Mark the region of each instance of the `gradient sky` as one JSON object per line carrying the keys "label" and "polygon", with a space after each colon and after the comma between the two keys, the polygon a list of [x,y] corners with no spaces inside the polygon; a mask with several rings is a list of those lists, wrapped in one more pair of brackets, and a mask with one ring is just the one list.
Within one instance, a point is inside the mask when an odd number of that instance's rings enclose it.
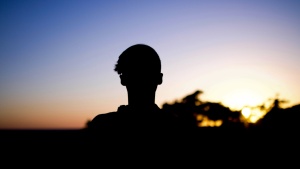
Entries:
{"label": "gradient sky", "polygon": [[0,0],[0,7],[0,113],[0,128],[82,128],[88,120],[99,114],[117,110],[118,106],[127,103],[127,97],[126,88],[120,84],[118,75],[113,70],[118,57],[125,49],[134,44],[141,43],[147,44],[154,48],[160,56],[162,62],[163,84],[158,87],[156,95],[156,103],[161,107],[163,103],[170,103],[198,90],[203,90],[202,100],[216,102],[220,102],[233,109],[239,109],[247,105],[253,106],[263,103],[279,94],[280,98],[288,100],[287,107],[300,103],[300,90],[299,86],[300,78],[300,1],[280,0],[236,0],[156,1],[145,1],[41,0]]}

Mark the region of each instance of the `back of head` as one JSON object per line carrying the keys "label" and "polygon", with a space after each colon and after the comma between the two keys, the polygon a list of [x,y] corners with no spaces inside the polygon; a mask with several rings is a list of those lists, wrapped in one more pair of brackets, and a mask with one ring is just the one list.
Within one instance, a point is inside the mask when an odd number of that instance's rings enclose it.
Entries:
{"label": "back of head", "polygon": [[131,46],[128,48],[120,55],[114,70],[120,75],[125,74],[156,74],[161,72],[161,62],[159,56],[155,50],[151,47],[147,45],[143,44],[138,44]]}

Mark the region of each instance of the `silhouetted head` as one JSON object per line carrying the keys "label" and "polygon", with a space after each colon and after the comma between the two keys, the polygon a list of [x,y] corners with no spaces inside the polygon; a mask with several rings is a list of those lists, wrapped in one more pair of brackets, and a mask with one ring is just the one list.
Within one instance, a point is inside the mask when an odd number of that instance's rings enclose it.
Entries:
{"label": "silhouetted head", "polygon": [[159,56],[155,50],[151,47],[147,45],[141,44],[138,44],[131,46],[121,53],[118,60],[114,70],[120,75],[121,80],[121,84],[127,87],[132,86],[136,88],[140,88],[143,87],[143,89],[148,88],[148,87],[153,89],[153,85],[156,88],[156,86],[162,83],[161,62]]}

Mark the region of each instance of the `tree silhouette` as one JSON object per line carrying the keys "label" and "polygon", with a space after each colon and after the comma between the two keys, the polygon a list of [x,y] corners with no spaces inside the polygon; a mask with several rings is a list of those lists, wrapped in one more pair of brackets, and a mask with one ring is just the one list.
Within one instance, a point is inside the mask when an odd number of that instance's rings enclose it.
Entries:
{"label": "tree silhouette", "polygon": [[290,108],[283,108],[282,105],[283,103],[287,103],[288,101],[284,99],[279,99],[278,94],[273,98],[268,99],[273,101],[269,108],[267,108],[267,113],[256,123],[256,127],[258,127],[272,129],[298,127],[294,125],[297,124],[299,120],[299,116],[300,110],[299,105],[294,106]]}
{"label": "tree silhouette", "polygon": [[222,121],[222,127],[227,127],[231,126],[240,127],[244,127],[244,124],[240,121],[241,113],[237,111],[232,111],[227,107],[224,106],[220,103],[208,102],[200,100],[199,97],[204,92],[200,90],[196,90],[195,92],[184,97],[180,101],[176,101],[172,104],[167,103],[163,104],[163,109],[172,113],[176,115],[183,126],[191,128],[197,128],[206,120],[210,120],[214,122],[218,121]]}

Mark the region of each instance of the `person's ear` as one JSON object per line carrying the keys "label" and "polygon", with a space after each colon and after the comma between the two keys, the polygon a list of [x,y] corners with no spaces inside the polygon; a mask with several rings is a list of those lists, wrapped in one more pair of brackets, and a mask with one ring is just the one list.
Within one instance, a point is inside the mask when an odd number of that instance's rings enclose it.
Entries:
{"label": "person's ear", "polygon": [[162,84],[163,78],[163,73],[160,73],[158,77],[157,82],[158,85]]}
{"label": "person's ear", "polygon": [[120,80],[122,85],[125,86],[126,86],[127,80],[126,76],[122,75],[120,75]]}

